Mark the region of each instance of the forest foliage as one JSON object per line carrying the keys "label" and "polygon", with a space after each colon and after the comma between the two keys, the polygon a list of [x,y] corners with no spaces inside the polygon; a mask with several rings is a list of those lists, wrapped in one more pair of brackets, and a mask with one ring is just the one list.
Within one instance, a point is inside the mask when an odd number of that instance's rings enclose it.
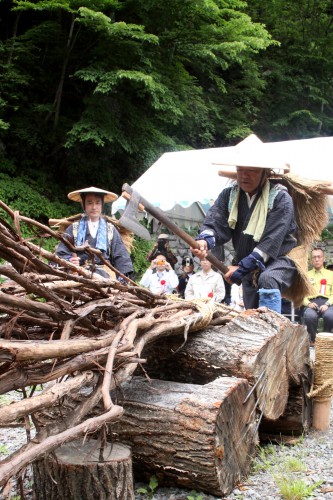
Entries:
{"label": "forest foliage", "polygon": [[132,182],[148,168],[163,152],[191,148],[203,148],[235,144],[253,131],[264,140],[281,140],[333,135],[332,96],[333,33],[332,26],[333,4],[326,0],[252,0],[247,3],[241,0],[120,0],[0,0],[0,198],[9,205],[44,222],[49,217],[65,215],[74,209],[66,204],[66,192],[88,185],[98,185],[119,193],[123,182]]}

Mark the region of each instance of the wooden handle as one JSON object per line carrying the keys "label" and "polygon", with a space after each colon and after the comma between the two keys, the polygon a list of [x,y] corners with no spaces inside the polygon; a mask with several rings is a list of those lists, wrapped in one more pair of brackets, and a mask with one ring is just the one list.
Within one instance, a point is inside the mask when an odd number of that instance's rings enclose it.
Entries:
{"label": "wooden handle", "polygon": [[[168,217],[165,214],[160,208],[154,206],[146,200],[140,195],[140,199],[146,211],[167,227],[168,229],[178,236],[184,241],[192,248],[200,249],[197,241],[179,227]],[[225,275],[229,270],[229,268],[215,256],[209,251],[206,258],[211,262],[213,266],[220,270]],[[128,184],[124,184],[122,188],[123,190],[131,195],[133,190]]]}
{"label": "wooden handle", "polygon": [[[131,197],[130,195],[127,191],[123,191],[121,196],[127,200],[128,201],[129,201]],[[141,212],[145,211],[145,207],[140,203],[139,203],[138,207]]]}

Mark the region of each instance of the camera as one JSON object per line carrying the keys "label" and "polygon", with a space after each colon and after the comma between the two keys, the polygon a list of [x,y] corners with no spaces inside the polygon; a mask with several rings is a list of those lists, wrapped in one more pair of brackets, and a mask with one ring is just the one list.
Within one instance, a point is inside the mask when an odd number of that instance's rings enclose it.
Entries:
{"label": "camera", "polygon": [[165,265],[167,263],[164,261],[158,261],[155,263],[159,266]]}
{"label": "camera", "polygon": [[158,239],[157,244],[158,250],[160,251],[165,250],[166,246],[167,240],[163,239]]}

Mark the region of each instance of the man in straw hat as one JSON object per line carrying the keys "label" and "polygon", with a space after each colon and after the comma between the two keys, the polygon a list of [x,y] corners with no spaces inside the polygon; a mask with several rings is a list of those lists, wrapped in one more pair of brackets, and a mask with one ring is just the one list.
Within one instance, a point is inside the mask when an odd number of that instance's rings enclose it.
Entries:
{"label": "man in straw hat", "polygon": [[201,258],[217,243],[222,245],[232,239],[235,252],[234,265],[230,266],[224,278],[230,283],[242,284],[245,309],[266,306],[281,313],[281,292],[290,287],[297,274],[297,270],[293,261],[285,255],[298,245],[294,234],[296,230],[293,202],[285,187],[268,179],[274,169],[284,172],[289,170],[289,166],[267,157],[264,145],[255,135],[251,135],[234,148],[232,156],[221,164],[236,166],[236,181],[230,186],[224,189],[207,215],[197,239],[200,249],[192,251]]}
{"label": "man in straw hat", "polygon": [[[101,250],[103,257],[107,260],[121,273],[126,276],[130,277],[133,272],[133,266],[128,252],[118,231],[111,222],[107,221],[102,215],[105,203],[111,202],[117,199],[117,195],[108,191],[94,187],[89,187],[69,193],[68,198],[81,204],[84,211],[84,214],[79,221],[72,224],[65,230],[64,237],[76,246],[80,246],[87,242],[92,247]],[[64,243],[60,242],[56,251],[57,255],[64,259],[69,261],[78,266],[87,265],[90,257],[87,253],[80,251],[76,253],[72,253]],[[102,266],[103,262],[95,255],[94,268],[94,272],[108,279],[110,275]]]}

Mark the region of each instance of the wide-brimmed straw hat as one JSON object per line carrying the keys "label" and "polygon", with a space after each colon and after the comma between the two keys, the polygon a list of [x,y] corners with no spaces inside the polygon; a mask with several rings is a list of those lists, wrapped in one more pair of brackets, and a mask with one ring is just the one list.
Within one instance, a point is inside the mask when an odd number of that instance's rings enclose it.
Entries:
{"label": "wide-brimmed straw hat", "polygon": [[[254,134],[252,134],[231,149],[230,147],[221,161],[214,162],[215,165],[222,165],[236,167],[241,167],[258,168],[276,170],[284,172],[289,172],[291,166],[276,156],[276,152],[273,156],[268,143],[264,143]],[[219,171],[219,175],[225,175],[226,171],[223,170]]]}
{"label": "wide-brimmed straw hat", "polygon": [[104,202],[107,203],[111,202],[117,199],[119,197],[115,193],[98,188],[94,187],[87,187],[89,188],[85,188],[75,191],[71,192],[67,195],[70,200],[82,203],[82,194],[92,194],[103,195],[104,197]]}

